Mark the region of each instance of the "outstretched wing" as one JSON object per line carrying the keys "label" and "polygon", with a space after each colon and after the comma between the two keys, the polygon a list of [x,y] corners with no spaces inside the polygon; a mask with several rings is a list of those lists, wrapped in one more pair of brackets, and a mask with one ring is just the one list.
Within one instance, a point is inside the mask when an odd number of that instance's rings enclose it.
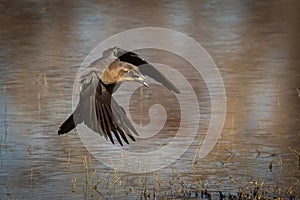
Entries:
{"label": "outstretched wing", "polygon": [[89,128],[103,136],[107,139],[108,138],[114,145],[114,138],[116,138],[122,147],[123,145],[122,140],[129,144],[129,142],[126,136],[128,136],[131,140],[135,141],[133,134],[139,135],[138,134],[131,123],[127,117],[125,110],[118,104],[109,91],[112,91],[115,85],[105,85],[101,82],[97,76],[93,76],[89,82],[84,82],[82,85],[79,102],[77,107],[73,114],[73,116],[75,123],[80,123],[82,122],[88,126]]}
{"label": "outstretched wing", "polygon": [[138,67],[140,71],[143,75],[146,75],[160,83],[166,87],[170,90],[174,91],[176,93],[180,93],[178,89],[160,72],[152,65],[150,64],[146,61],[138,56],[136,53],[128,51],[118,48],[118,49],[116,52],[116,56],[122,61],[130,63]]}

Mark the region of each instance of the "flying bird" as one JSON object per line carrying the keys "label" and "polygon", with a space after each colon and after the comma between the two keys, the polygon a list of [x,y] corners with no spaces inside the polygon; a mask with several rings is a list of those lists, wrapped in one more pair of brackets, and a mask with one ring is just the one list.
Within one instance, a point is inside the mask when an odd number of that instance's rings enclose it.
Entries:
{"label": "flying bird", "polygon": [[135,81],[142,84],[148,88],[147,77],[149,77],[160,83],[170,90],[176,93],[180,92],[167,78],[152,65],[143,59],[136,53],[116,47],[104,50],[102,57],[92,62],[83,73],[80,78],[81,87],[80,90],[79,101],[73,113],[63,122],[58,131],[58,135],[65,134],[74,129],[78,124],[83,123],[96,133],[98,133],[115,144],[114,138],[116,138],[120,145],[123,146],[122,140],[129,144],[128,137],[133,141],[135,141],[134,135],[139,135],[127,117],[125,110],[116,102],[112,95],[122,82],[129,81]]}

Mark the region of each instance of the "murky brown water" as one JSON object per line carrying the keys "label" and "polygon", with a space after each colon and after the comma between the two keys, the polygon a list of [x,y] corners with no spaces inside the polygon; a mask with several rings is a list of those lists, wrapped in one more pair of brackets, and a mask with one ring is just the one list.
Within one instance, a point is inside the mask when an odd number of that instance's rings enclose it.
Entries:
{"label": "murky brown water", "polygon": [[[294,192],[299,195],[299,161],[295,151],[300,152],[300,101],[296,89],[300,87],[300,63],[299,48],[300,14],[298,1],[233,1],[210,1],[196,2],[184,1],[175,3],[167,1],[142,1],[131,3],[122,1],[94,2],[67,1],[63,2],[37,1],[0,1],[0,118],[0,199],[84,199],[99,199],[99,194],[93,189],[84,190],[85,169],[82,162],[84,157],[90,155],[74,131],[66,136],[57,136],[58,127],[71,111],[73,82],[78,68],[85,57],[97,44],[113,34],[129,29],[146,26],[155,26],[169,28],[185,33],[202,44],[211,55],[222,73],[227,93],[227,114],[224,128],[218,143],[206,158],[193,160],[200,143],[196,140],[188,151],[171,166],[147,175],[143,174],[116,173],[95,159],[89,173],[95,170],[94,183],[99,179],[98,189],[104,197],[118,197],[139,198],[146,181],[147,192],[163,197],[186,190],[191,192],[200,191],[205,188],[212,192],[221,191],[234,193],[242,186],[248,185],[251,178],[260,183],[265,180],[265,189],[272,192],[278,184],[284,194],[291,185]],[[201,125],[198,138],[206,131],[210,110],[210,101],[207,89],[200,77],[193,77],[193,71],[185,69],[182,63],[144,51],[150,60],[152,55],[155,62],[167,63],[180,71],[189,79],[198,95],[201,112]],[[175,108],[171,113],[173,118],[166,123],[166,133],[178,125]],[[131,108],[131,114],[146,124],[147,119],[139,109]],[[158,101],[170,105],[159,93],[152,98]],[[152,101],[146,98],[143,104],[146,108]],[[72,193],[72,183],[76,178],[76,188]],[[143,95],[147,97],[151,92],[146,89]]]}

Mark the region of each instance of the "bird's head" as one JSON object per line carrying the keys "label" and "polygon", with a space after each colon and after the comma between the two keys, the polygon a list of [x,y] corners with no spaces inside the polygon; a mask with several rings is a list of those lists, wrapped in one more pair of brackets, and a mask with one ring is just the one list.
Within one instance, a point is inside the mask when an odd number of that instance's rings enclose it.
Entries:
{"label": "bird's head", "polygon": [[126,62],[122,62],[118,60],[117,60],[113,62],[105,69],[100,78],[106,84],[112,84],[121,83],[127,81],[135,81],[140,83],[147,87],[149,86],[146,82],[146,77],[142,75],[137,67],[131,64]]}

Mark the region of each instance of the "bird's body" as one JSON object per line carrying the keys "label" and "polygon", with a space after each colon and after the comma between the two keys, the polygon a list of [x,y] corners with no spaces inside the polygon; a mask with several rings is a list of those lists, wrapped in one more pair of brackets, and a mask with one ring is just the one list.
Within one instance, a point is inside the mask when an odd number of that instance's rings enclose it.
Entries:
{"label": "bird's body", "polygon": [[129,145],[128,137],[135,142],[134,135],[138,135],[138,134],[127,117],[124,109],[116,102],[112,96],[113,92],[118,88],[118,85],[125,81],[135,81],[143,84],[148,87],[144,75],[148,76],[161,83],[174,92],[179,93],[175,86],[162,74],[151,65],[134,53],[116,47],[103,51],[103,57],[91,63],[91,65],[85,70],[80,79],[81,85],[79,101],[77,106],[73,113],[69,117],[60,127],[58,131],[58,135],[67,133],[76,127],[78,124],[83,123],[95,132],[96,132],[108,139],[114,144],[114,136],[122,146],[123,144],[121,138]]}

